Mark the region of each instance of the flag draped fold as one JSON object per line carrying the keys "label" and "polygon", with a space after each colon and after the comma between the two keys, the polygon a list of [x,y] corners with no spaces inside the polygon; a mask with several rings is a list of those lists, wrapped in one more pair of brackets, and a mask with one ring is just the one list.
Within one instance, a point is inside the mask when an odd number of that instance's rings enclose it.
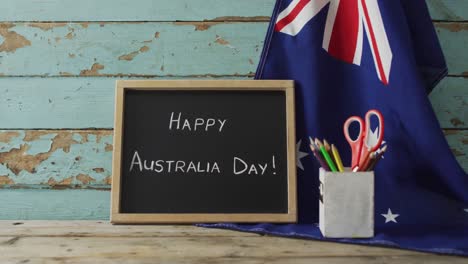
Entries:
{"label": "flag draped fold", "polygon": [[293,79],[296,83],[296,115],[298,151],[302,153],[297,171],[299,220],[297,224],[216,224],[207,226],[293,237],[330,240],[323,238],[317,226],[318,218],[318,166],[310,152],[307,142],[309,136],[324,138],[336,144],[340,150],[345,165],[350,163],[351,159],[349,146],[343,135],[343,124],[348,117],[353,115],[364,116],[369,109],[379,109],[385,118],[385,140],[388,150],[377,166],[375,172],[375,237],[368,239],[333,239],[333,241],[387,246],[449,254],[468,255],[468,176],[458,164],[450,150],[426,94],[447,74],[447,67],[424,0],[277,0],[273,13],[256,75],[256,79]]}

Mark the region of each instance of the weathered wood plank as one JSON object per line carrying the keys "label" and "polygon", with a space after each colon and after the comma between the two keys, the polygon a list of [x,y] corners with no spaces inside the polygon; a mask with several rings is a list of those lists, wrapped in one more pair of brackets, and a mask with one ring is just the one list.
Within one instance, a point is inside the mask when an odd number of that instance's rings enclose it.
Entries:
{"label": "weathered wood plank", "polygon": [[[9,76],[124,76],[132,75],[145,76],[187,76],[210,75],[252,75],[256,69],[267,27],[267,22],[247,22],[231,23],[218,22],[128,23],[1,23],[0,28],[3,42],[0,46],[0,75]],[[468,23],[445,23],[437,22],[436,26],[449,66],[449,73],[453,75],[464,75],[468,68],[468,54],[459,52],[468,44]]]}
{"label": "weathered wood plank", "polygon": [[468,1],[464,0],[425,0],[428,5],[431,16],[434,20],[457,21],[468,21]]}
{"label": "weathered wood plank", "polygon": [[442,128],[457,128],[464,129],[468,128],[468,78],[458,77],[447,77],[430,93],[429,98]]}
{"label": "weathered wood plank", "polygon": [[[105,128],[111,129],[113,125],[114,93],[115,78],[78,77],[38,78],[24,77],[16,77],[14,78],[0,78],[0,97],[1,128],[8,129],[72,128],[80,129],[87,128]],[[446,77],[433,91],[429,96],[442,128],[457,128],[462,129],[468,127],[467,105],[468,101],[468,78]],[[245,79],[249,77],[223,77],[227,79]]]}
{"label": "weathered wood plank", "polygon": [[150,23],[17,23],[13,24],[7,23],[0,24],[0,35],[3,35],[3,43],[0,47],[1,62],[0,73],[7,76],[117,76],[126,75],[149,76],[185,76],[210,75],[239,75],[251,74],[255,71],[268,23],[220,23],[216,22],[200,23],[177,22],[171,23]]}
{"label": "weathered wood plank", "polygon": [[13,258],[6,259],[3,263],[8,264],[12,264],[25,263],[32,264],[36,263],[61,264],[65,263],[69,264],[76,263],[100,263],[104,264],[111,263],[140,264],[168,263],[175,264],[204,263],[210,264],[219,263],[252,264],[262,264],[266,263],[277,264],[321,264],[325,263],[336,264],[390,264],[413,263],[438,264],[453,264],[466,263],[466,259],[459,257],[439,256],[435,255],[423,256],[377,256],[363,257],[359,256],[347,257],[304,257],[300,256],[294,257],[277,257],[273,256],[267,257],[243,257],[239,256],[217,257],[192,257],[188,258],[184,257],[161,257],[157,256],[151,257],[140,257],[132,255],[130,256],[119,257],[107,256],[91,257],[87,256],[83,257],[59,257],[45,258],[41,257]]}
{"label": "weathered wood plank", "polygon": [[109,206],[110,198],[110,192],[97,190],[46,190],[24,189],[0,189],[0,195],[1,199],[0,208],[0,219],[7,220],[41,220],[45,219],[50,220],[108,220],[110,210]]}
{"label": "weathered wood plank", "polygon": [[[250,19],[257,17],[265,19],[270,16],[275,2],[274,0],[250,0],[230,1],[208,0],[175,0],[171,1],[157,0],[139,0],[137,3],[125,0],[103,0],[99,1],[87,0],[50,0],[46,1],[24,0],[17,0],[13,1],[4,1],[0,14],[2,21],[176,21],[201,21],[205,20]],[[433,19],[455,21],[468,20],[468,5],[466,0],[426,0]]]}
{"label": "weathered wood plank", "polygon": [[[75,128],[106,128],[111,129],[113,126],[115,81],[122,78],[70,77],[47,78],[33,77],[21,77],[7,78],[0,78],[0,97],[1,128],[6,129],[24,128],[28,129]],[[222,79],[244,79],[248,77],[235,77],[229,76]],[[177,77],[177,79],[195,79],[191,77]],[[124,78],[128,79],[143,79],[141,78]],[[171,79],[169,76],[163,79]]]}
{"label": "weathered wood plank", "polygon": [[43,185],[58,189],[76,186],[94,186],[98,189],[100,185],[106,185],[110,184],[112,150],[112,131],[104,130],[81,131],[53,130],[44,131],[38,130],[21,130],[15,131],[0,131],[0,186],[7,185]]}
{"label": "weathered wood plank", "polygon": [[209,0],[174,0],[170,1],[160,0],[140,0],[136,2],[124,0],[102,0],[98,1],[90,0],[50,0],[46,1],[24,0],[5,1],[0,12],[1,20],[6,21],[194,21],[234,19],[234,20],[259,17],[266,17],[270,16],[274,5],[274,0],[249,0],[231,1]]}
{"label": "weathered wood plank", "polygon": [[[64,189],[71,188],[108,189],[111,181],[112,137],[112,130],[49,130],[45,131],[37,130],[5,130],[0,132],[0,186],[5,189],[18,188],[35,188]],[[468,172],[468,130],[445,130],[447,139],[456,157],[464,169]]]}
{"label": "weathered wood plank", "polygon": [[453,75],[457,75],[468,76],[468,52],[464,52],[464,51],[468,45],[468,22],[460,23],[448,22],[436,22],[435,25],[441,46],[444,52],[445,57],[448,65],[449,74]]}
{"label": "weathered wood plank", "polygon": [[377,247],[372,247],[276,237],[237,232],[227,230],[199,228],[194,226],[113,226],[108,223],[88,221],[28,221],[24,222],[0,221],[0,251],[2,255],[2,263],[36,263],[53,261],[50,263],[152,263],[156,260],[160,263],[226,263],[388,263],[416,262],[421,261],[427,263],[461,263],[462,258],[450,256],[441,256],[411,251]]}
{"label": "weathered wood plank", "polygon": [[31,220],[25,221],[0,220],[0,238],[7,237],[28,237],[32,236],[39,237],[140,237],[185,237],[190,236],[195,237],[199,236],[206,237],[218,236],[219,237],[257,237],[262,235],[252,233],[231,231],[213,228],[197,228],[192,225],[176,225],[172,226],[162,225],[112,225],[106,220],[102,221],[86,220],[54,221]]}
{"label": "weathered wood plank", "polygon": [[[3,259],[8,258],[22,258],[26,256],[55,257],[81,257],[90,256],[104,257],[108,256],[119,257],[127,257],[133,255],[140,257],[149,257],[172,258],[182,255],[188,259],[201,257],[221,258],[225,257],[236,258],[263,258],[322,257],[397,256],[416,256],[423,257],[429,255],[417,252],[377,247],[365,247],[347,244],[334,244],[308,240],[290,239],[268,236],[230,236],[231,232],[226,232],[226,236],[191,236],[189,231],[183,236],[127,237],[96,237],[56,236],[48,237],[34,236],[34,229],[31,229],[32,236],[21,237],[10,243],[0,244],[0,250]],[[168,230],[173,227],[167,226]]]}
{"label": "weathered wood plank", "polygon": [[[448,143],[453,153],[457,159],[460,165],[464,168],[465,172],[467,172],[468,174],[468,130],[462,130],[458,131],[454,130],[446,130],[445,133]],[[465,110],[466,112],[466,107]]]}

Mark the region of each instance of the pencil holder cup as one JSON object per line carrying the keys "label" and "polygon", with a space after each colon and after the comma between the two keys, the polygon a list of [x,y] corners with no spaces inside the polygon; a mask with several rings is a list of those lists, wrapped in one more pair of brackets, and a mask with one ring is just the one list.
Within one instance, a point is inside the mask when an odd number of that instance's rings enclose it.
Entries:
{"label": "pencil holder cup", "polygon": [[344,172],[335,172],[325,171],[322,167],[319,170],[320,188],[319,209],[319,227],[324,237],[335,238],[366,238],[374,236],[374,171],[364,172],[351,172],[348,167]]}

